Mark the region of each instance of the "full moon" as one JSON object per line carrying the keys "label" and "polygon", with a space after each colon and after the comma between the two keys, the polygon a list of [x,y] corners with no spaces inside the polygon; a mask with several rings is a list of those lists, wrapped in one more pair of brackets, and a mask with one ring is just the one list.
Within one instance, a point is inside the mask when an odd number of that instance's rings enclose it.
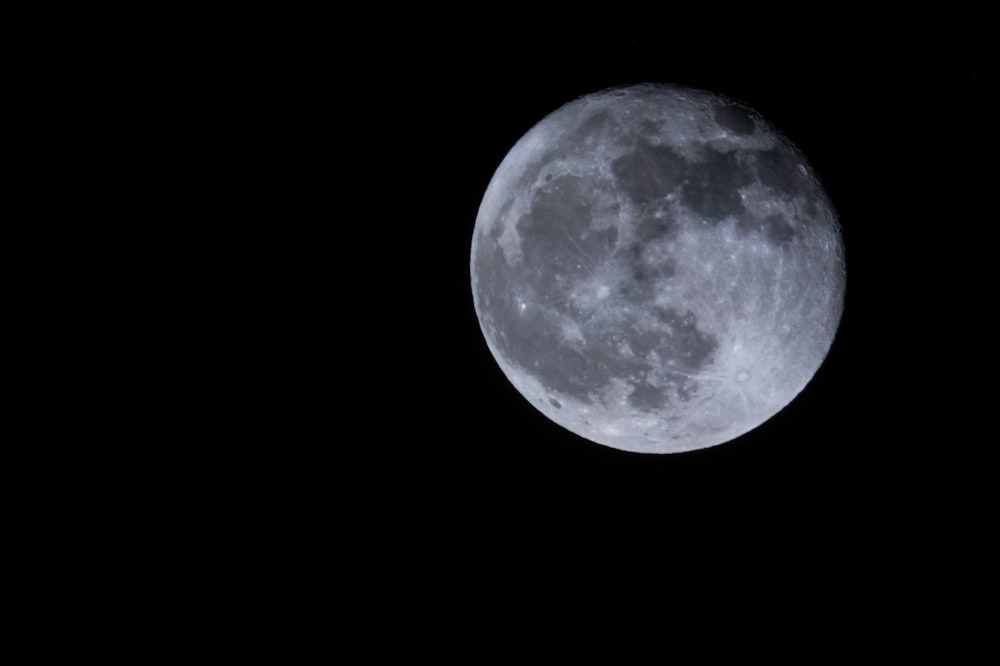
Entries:
{"label": "full moon", "polygon": [[804,155],[779,131],[749,107],[716,93],[670,85],[649,84],[606,90],[571,101],[543,119],[515,144],[496,170],[479,207],[471,246],[471,281],[474,306],[489,349],[508,380],[532,405],[555,423],[597,444],[634,452],[673,453],[720,445],[754,429],[789,404],[808,384],[828,353],[841,317],[845,284],[844,249],[836,212]]}

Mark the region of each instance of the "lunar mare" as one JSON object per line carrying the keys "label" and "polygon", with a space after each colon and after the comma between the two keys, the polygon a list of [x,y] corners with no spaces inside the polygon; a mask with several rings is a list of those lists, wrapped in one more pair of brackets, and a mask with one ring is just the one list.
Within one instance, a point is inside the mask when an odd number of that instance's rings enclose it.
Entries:
{"label": "lunar mare", "polygon": [[790,403],[811,379],[829,351],[841,316],[845,281],[843,246],[835,210],[799,149],[755,112],[741,104],[706,91],[663,85],[643,85],[600,92],[571,102],[546,117],[515,144],[496,170],[479,207],[470,251],[473,301],[487,345],[504,374],[523,396],[551,420],[591,441],[630,452],[669,453],[709,447],[734,439],[761,424]]}

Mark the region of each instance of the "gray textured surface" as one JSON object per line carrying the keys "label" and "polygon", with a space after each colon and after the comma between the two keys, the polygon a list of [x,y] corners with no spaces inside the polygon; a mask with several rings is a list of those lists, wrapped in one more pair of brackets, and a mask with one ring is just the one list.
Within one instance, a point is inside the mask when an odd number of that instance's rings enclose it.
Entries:
{"label": "gray textured surface", "polygon": [[502,371],[521,393],[553,421],[590,440],[620,449],[647,452],[675,452],[721,444],[757,426],[788,404],[809,381],[827,353],[840,318],[844,286],[843,249],[835,212],[801,153],[753,110],[705,91],[650,85],[606,91],[571,102],[545,118],[514,146],[498,168],[484,196],[476,222],[471,257],[473,298],[484,336]]}

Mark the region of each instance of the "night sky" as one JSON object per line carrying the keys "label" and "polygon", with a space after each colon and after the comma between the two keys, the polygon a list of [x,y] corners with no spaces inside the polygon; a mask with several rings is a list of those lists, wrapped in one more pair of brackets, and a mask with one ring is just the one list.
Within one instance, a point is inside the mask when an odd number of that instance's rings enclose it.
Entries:
{"label": "night sky", "polygon": [[[754,647],[808,655],[867,646],[966,646],[984,632],[976,607],[987,592],[985,543],[996,518],[987,496],[986,386],[993,355],[987,338],[989,229],[995,219],[995,46],[980,17],[924,16],[907,26],[848,16],[741,16],[636,15],[610,4],[598,15],[506,9],[410,12],[319,9],[293,16],[134,19],[130,28],[33,40],[4,61],[3,191],[4,309],[9,414],[0,463],[12,603],[25,627],[184,621],[294,629],[321,638],[331,654],[528,654],[537,641],[558,655],[634,653],[659,661],[692,641],[707,652]],[[546,420],[510,386],[486,348],[472,305],[468,252],[480,197],[506,151],[537,121],[569,100],[607,86],[665,81],[713,90],[744,101],[785,132],[809,157],[837,209],[845,235],[848,284],[844,319],[826,362],[796,401],[764,425],[726,445],[680,455],[632,455],[590,443]]]}

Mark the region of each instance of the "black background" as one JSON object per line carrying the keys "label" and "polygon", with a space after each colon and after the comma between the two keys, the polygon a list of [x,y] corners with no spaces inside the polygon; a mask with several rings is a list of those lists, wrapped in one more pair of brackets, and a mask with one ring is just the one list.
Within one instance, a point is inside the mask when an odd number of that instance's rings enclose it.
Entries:
{"label": "black background", "polygon": [[[637,652],[658,660],[693,642],[701,649],[830,649],[969,644],[984,630],[976,607],[988,593],[984,550],[992,513],[986,493],[986,437],[976,427],[987,406],[986,251],[994,211],[995,109],[987,99],[996,51],[980,17],[930,16],[878,22],[868,16],[649,11],[611,5],[595,13],[578,9],[371,11],[350,8],[256,14],[80,15],[18,43],[4,63],[8,122],[2,128],[4,292],[11,416],[2,465],[10,602],[26,627],[169,625],[255,626],[319,637],[331,651],[488,654],[545,644],[562,653]],[[480,198],[506,150],[539,119],[570,99],[607,86],[661,80],[715,90],[745,101],[778,126],[808,155],[838,209],[846,240],[849,287],[842,326],[824,366],[791,406],[737,442],[673,457],[629,454],[591,444],[547,421],[512,389],[487,351],[472,308],[468,248]]]}

